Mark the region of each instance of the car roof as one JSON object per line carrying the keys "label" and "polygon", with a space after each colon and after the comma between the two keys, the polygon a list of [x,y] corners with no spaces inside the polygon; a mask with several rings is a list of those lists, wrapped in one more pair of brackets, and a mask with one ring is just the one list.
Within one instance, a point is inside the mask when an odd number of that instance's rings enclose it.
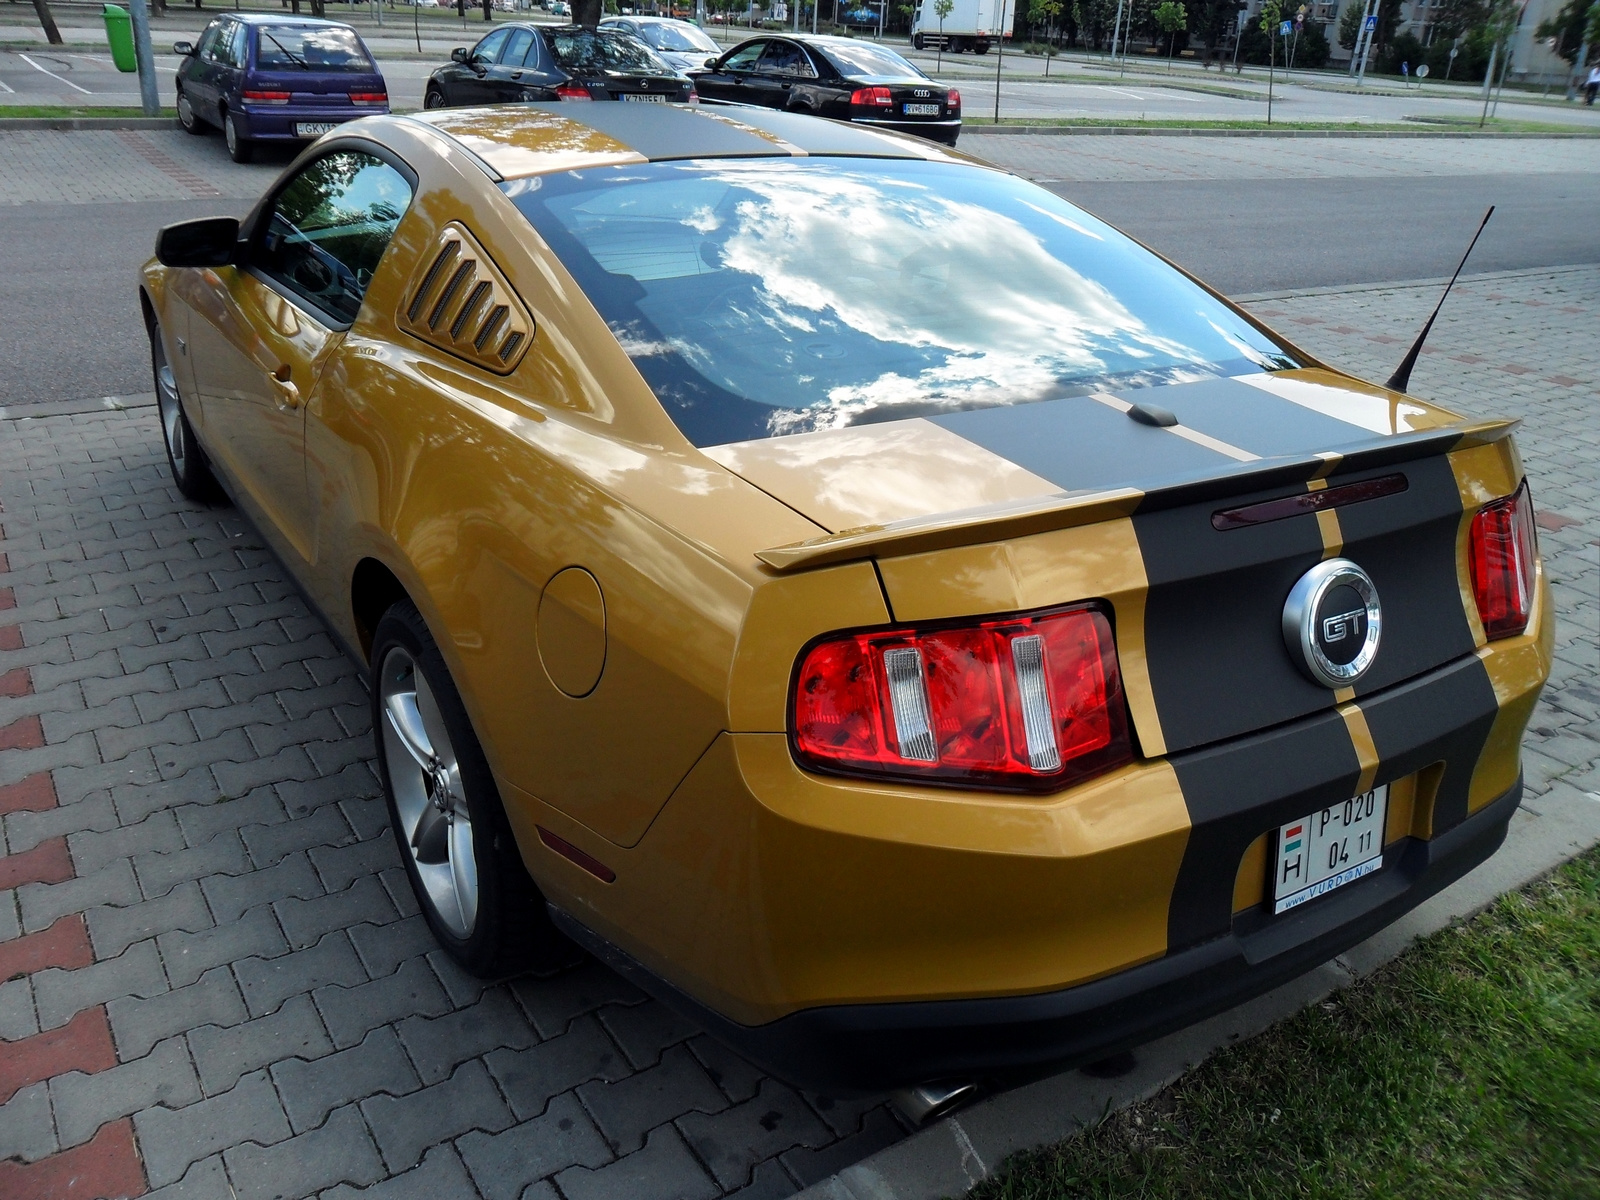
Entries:
{"label": "car roof", "polygon": [[353,29],[347,22],[290,14],[224,12],[221,16],[250,25],[299,25]]}
{"label": "car roof", "polygon": [[492,176],[504,180],[586,167],[684,159],[824,156],[969,162],[973,160],[921,139],[798,114],[744,105],[715,106],[538,103],[474,108],[437,109],[384,119],[427,124],[474,156]]}

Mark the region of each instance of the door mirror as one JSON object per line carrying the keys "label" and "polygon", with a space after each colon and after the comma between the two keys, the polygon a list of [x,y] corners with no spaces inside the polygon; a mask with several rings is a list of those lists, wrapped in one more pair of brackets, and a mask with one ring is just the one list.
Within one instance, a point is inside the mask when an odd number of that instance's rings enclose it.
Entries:
{"label": "door mirror", "polygon": [[470,53],[468,49],[464,47],[456,47],[451,52],[451,60],[457,63],[464,64],[469,63],[470,57]]}
{"label": "door mirror", "polygon": [[172,49],[173,53],[181,57],[188,57],[195,55],[195,48],[194,44],[188,41],[179,41],[174,43]]}
{"label": "door mirror", "polygon": [[233,261],[239,236],[240,222],[234,217],[212,217],[186,221],[167,226],[158,233],[155,249],[156,258],[166,267],[214,267],[227,265]]}
{"label": "door mirror", "polygon": [[718,63],[718,59],[714,57],[710,57],[705,60],[703,64],[705,68],[713,70],[717,69]]}

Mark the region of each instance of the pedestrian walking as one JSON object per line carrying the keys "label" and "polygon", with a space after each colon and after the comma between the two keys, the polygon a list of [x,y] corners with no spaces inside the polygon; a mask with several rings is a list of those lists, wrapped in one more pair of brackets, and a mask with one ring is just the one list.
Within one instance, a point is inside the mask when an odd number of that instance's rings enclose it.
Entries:
{"label": "pedestrian walking", "polygon": [[1600,63],[1590,69],[1585,84],[1586,99],[1585,104],[1593,107],[1598,92],[1600,92]]}

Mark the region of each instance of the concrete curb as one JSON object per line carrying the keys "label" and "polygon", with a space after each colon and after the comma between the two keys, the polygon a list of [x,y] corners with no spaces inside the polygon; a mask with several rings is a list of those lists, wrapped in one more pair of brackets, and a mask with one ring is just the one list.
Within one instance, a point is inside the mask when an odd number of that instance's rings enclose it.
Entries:
{"label": "concrete curb", "polygon": [[154,406],[156,402],[155,392],[135,394],[0,406],[0,421],[19,420],[126,410]]}
{"label": "concrete curb", "polygon": [[1019,1152],[1064,1140],[1113,1112],[1154,1095],[1226,1046],[1261,1032],[1390,962],[1416,941],[1482,911],[1503,894],[1537,880],[1600,841],[1600,796],[1557,781],[1544,796],[1529,798],[1513,816],[1504,846],[1478,869],[1343,956],[1258,999],[1139,1049],[1133,1071],[1119,1079],[1101,1081],[1073,1070],[984,1100],[803,1190],[794,1200],[934,1200],[959,1195],[999,1172],[1008,1158]]}
{"label": "concrete curb", "polygon": [[167,130],[180,128],[175,117],[77,117],[55,118],[10,118],[0,117],[0,132],[34,130],[59,131],[114,130]]}
{"label": "concrete curb", "polygon": [[1002,135],[1059,136],[1130,136],[1320,138],[1470,138],[1571,140],[1600,137],[1600,132],[1558,132],[1542,133],[1443,129],[1395,130],[1336,129],[1318,130],[1292,129],[1234,129],[1203,127],[972,125],[963,124],[963,137]]}

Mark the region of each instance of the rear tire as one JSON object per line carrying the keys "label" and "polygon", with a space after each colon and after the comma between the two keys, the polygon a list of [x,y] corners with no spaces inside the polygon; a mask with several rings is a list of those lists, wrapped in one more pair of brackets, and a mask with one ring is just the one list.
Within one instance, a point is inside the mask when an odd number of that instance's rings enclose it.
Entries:
{"label": "rear tire", "polygon": [[372,637],[372,720],[377,760],[394,836],[411,886],[436,940],[463,969],[480,977],[498,977],[526,968],[549,969],[576,958],[575,948],[551,924],[542,896],[525,869],[485,757],[439,648],[414,604],[401,599],[382,616]]}
{"label": "rear tire", "polygon": [[153,372],[159,418],[161,422],[164,444],[173,480],[180,493],[189,499],[204,502],[214,499],[220,492],[205,454],[195,437],[185,412],[173,371],[167,361],[159,323],[152,321],[149,326]]}
{"label": "rear tire", "polygon": [[203,135],[206,131],[206,127],[196,114],[190,101],[181,87],[177,91],[176,107],[179,123],[185,131],[193,135]]}
{"label": "rear tire", "polygon": [[974,49],[975,54],[980,55],[986,55],[989,51],[990,47],[990,43],[986,41],[980,41],[975,44]]}
{"label": "rear tire", "polygon": [[223,120],[225,139],[230,156],[234,162],[242,164],[251,162],[254,154],[254,143],[239,134],[236,126],[234,113],[224,112]]}

